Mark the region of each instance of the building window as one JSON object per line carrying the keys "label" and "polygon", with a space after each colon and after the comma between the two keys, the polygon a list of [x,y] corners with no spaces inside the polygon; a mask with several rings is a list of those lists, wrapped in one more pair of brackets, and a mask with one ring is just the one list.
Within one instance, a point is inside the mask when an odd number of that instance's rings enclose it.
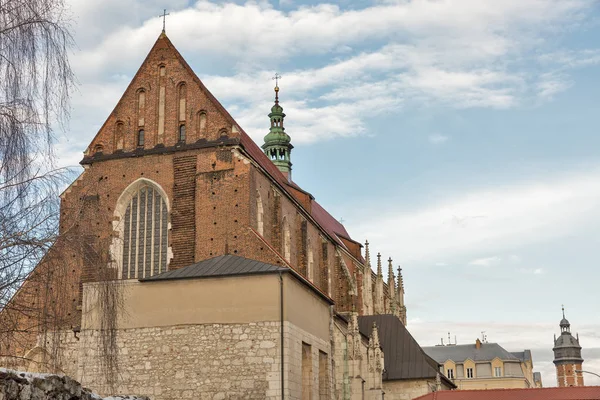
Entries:
{"label": "building window", "polygon": [[473,368],[467,368],[466,370],[467,374],[467,378],[473,378]]}
{"label": "building window", "polygon": [[206,130],[206,124],[207,116],[205,111],[199,111],[197,115],[197,119],[196,123],[197,129],[196,127],[197,133],[197,137],[200,138],[204,136],[205,136]]}
{"label": "building window", "polygon": [[283,225],[283,249],[284,257],[286,261],[290,262],[291,258],[291,238],[290,229],[286,219],[284,216]]}
{"label": "building window", "polygon": [[115,150],[122,150],[124,147],[124,124],[122,121],[118,121],[115,128]]}
{"label": "building window", "polygon": [[314,268],[314,257],[310,239],[308,242],[308,246],[307,257],[308,258],[307,263],[307,272],[308,278],[311,282],[315,283]]}
{"label": "building window", "polygon": [[179,127],[179,141],[181,142],[185,142],[186,138],[186,131],[185,124],[181,124]]}
{"label": "building window", "polygon": [[450,379],[454,379],[454,370],[452,369],[447,369],[447,377]]}
{"label": "building window", "polygon": [[502,375],[502,368],[500,367],[495,367],[494,370],[494,376],[497,377],[501,377]]}
{"label": "building window", "polygon": [[131,198],[127,197],[127,205],[122,219],[123,223],[122,246],[122,271],[121,275],[123,279],[129,279],[149,277],[167,271],[168,225],[168,213],[166,201],[158,190],[149,183],[144,183],[133,194]]}
{"label": "building window", "polygon": [[137,146],[142,147],[144,146],[145,142],[145,133],[144,129],[140,129],[138,132],[137,139]]}
{"label": "building window", "polygon": [[319,351],[319,400],[330,400],[329,389],[329,378],[328,357],[326,353]]}
{"label": "building window", "polygon": [[263,208],[262,199],[257,189],[256,194],[257,216],[257,230],[260,235],[264,235],[264,221],[263,223],[264,216],[264,212]]}
{"label": "building window", "polygon": [[178,91],[178,95],[179,99],[178,103],[179,109],[179,121],[185,121],[186,119],[186,97],[187,93],[186,84],[182,82],[179,86]]}
{"label": "building window", "polygon": [[311,345],[307,344],[303,342],[302,345],[301,370],[302,372],[302,393],[301,400],[312,400],[312,352]]}
{"label": "building window", "polygon": [[138,126],[141,127],[145,125],[145,93],[144,89],[139,89],[138,92],[138,106],[137,110],[138,114]]}

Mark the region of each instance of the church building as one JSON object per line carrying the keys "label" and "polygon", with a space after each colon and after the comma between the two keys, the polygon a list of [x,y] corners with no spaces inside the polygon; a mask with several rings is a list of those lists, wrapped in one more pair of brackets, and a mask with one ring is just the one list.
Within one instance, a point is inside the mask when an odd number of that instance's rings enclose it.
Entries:
{"label": "church building", "polygon": [[64,373],[102,394],[129,393],[148,396],[154,400],[187,398],[204,399],[407,399],[456,386],[439,371],[439,365],[426,355],[407,330],[404,284],[399,268],[396,275],[391,257],[385,267],[379,253],[373,270],[368,242],[363,246],[305,190],[292,181],[291,138],[285,130],[285,116],[276,83],[274,104],[269,112],[270,126],[261,149],[242,129],[194,73],[163,31],[117,104],[84,153],[81,163],[85,170],[61,196],[59,239],[13,298],[0,317],[4,329],[0,337],[0,354],[14,355],[0,360],[0,366],[33,371]]}

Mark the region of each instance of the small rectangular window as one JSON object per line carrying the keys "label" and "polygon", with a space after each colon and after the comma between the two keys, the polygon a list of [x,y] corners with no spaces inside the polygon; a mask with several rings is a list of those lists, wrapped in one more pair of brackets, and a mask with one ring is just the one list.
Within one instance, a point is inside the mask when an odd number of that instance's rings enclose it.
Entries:
{"label": "small rectangular window", "polygon": [[494,371],[495,377],[501,377],[502,375],[502,371],[501,367],[495,367]]}
{"label": "small rectangular window", "polygon": [[473,378],[473,368],[467,368],[467,378]]}
{"label": "small rectangular window", "polygon": [[181,142],[185,142],[186,138],[186,131],[185,126],[183,123],[179,128],[179,141]]}
{"label": "small rectangular window", "polygon": [[447,372],[447,377],[450,379],[454,379],[454,373],[453,369],[448,369]]}
{"label": "small rectangular window", "polygon": [[137,142],[137,146],[144,146],[145,140],[145,134],[144,129],[140,129],[138,132]]}
{"label": "small rectangular window", "polygon": [[302,397],[301,395],[302,400],[312,400],[312,382],[313,378],[312,373],[312,346],[303,342],[302,345],[301,364],[302,382],[301,389]]}

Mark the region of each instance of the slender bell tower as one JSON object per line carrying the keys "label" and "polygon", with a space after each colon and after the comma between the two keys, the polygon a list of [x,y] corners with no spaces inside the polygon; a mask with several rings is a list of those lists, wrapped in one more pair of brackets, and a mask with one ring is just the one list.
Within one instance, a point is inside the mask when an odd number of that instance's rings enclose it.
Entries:
{"label": "slender bell tower", "polygon": [[275,91],[275,102],[268,116],[271,124],[269,132],[264,138],[264,144],[261,146],[264,152],[283,174],[291,181],[291,175],[292,165],[290,156],[293,148],[290,136],[285,133],[284,122],[285,115],[283,109],[279,103],[278,92],[279,94],[278,80],[282,77],[276,74],[274,79],[276,80]]}
{"label": "slender bell tower", "polygon": [[570,331],[570,322],[565,318],[564,307],[562,309],[563,317],[560,323],[561,334],[558,338],[554,337],[554,363],[556,367],[557,379],[557,383],[559,387],[579,386],[584,386],[583,376],[581,372],[582,366],[583,360],[581,356],[581,348],[578,335],[577,338],[573,337]]}

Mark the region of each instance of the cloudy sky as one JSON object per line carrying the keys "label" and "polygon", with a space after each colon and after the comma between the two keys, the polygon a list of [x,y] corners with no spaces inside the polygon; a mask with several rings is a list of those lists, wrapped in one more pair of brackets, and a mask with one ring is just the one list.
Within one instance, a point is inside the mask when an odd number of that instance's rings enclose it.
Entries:
{"label": "cloudy sky", "polygon": [[[74,98],[70,130],[58,135],[61,164],[76,165],[86,147],[112,109],[162,29],[159,13],[168,6],[167,34],[198,75],[246,131],[260,144],[268,128],[267,113],[272,103],[273,73],[282,73],[281,100],[286,113],[287,131],[293,139],[294,179],[347,225],[354,238],[372,242],[372,251],[391,257],[404,268],[410,329],[422,345],[434,345],[449,333],[461,343],[471,343],[485,330],[488,339],[514,351],[529,347],[546,386],[555,386],[551,349],[564,302],[573,330],[579,332],[587,369],[600,373],[600,136],[600,5],[590,0],[344,0],[329,3],[316,0],[227,1],[149,0],[68,0],[78,46],[71,59],[81,86]],[[600,384],[600,380],[586,375],[586,382]]]}

